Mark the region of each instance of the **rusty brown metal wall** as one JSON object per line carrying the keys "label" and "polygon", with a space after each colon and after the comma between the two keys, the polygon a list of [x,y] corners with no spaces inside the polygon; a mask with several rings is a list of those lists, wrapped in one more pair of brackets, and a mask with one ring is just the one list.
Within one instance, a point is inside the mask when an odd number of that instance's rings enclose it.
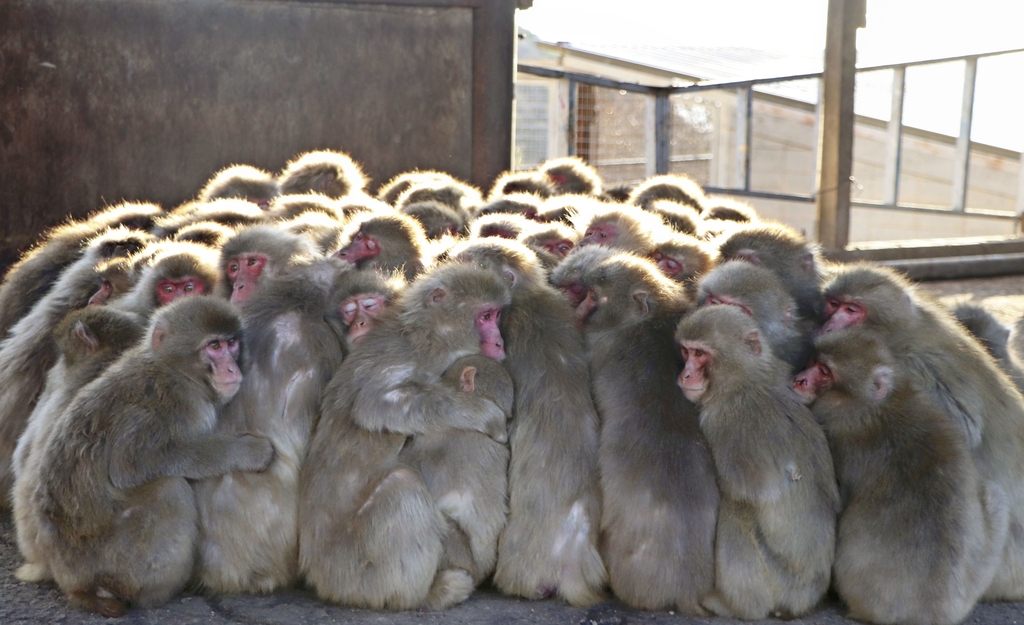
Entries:
{"label": "rusty brown metal wall", "polygon": [[46,227],[121,200],[150,200],[169,207],[191,198],[215,170],[237,162],[277,172],[293,154],[312,149],[339,149],[352,153],[378,185],[398,172],[416,168],[437,168],[484,186],[510,165],[515,0],[383,0],[378,2],[235,0],[0,0],[0,234],[7,249],[26,246]]}

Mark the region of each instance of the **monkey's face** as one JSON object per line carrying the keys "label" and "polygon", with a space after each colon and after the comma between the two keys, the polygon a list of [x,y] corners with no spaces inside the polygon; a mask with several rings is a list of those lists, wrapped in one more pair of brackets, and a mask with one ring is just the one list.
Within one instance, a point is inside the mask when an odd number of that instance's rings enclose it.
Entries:
{"label": "monkey's face", "polygon": [[612,222],[597,222],[588,226],[583,238],[578,245],[581,247],[587,245],[603,245],[608,246],[613,244],[619,236],[619,229],[617,224]]}
{"label": "monkey's face", "polygon": [[268,264],[268,256],[264,254],[249,252],[230,258],[226,266],[226,275],[228,280],[232,285],[231,303],[239,305],[250,299],[257,289],[262,273]]}
{"label": "monkey's face", "polygon": [[386,299],[384,295],[377,293],[365,293],[355,295],[344,300],[340,306],[340,311],[344,322],[348,328],[347,339],[350,347],[354,347],[374,326],[377,317],[384,309],[386,305]]}
{"label": "monkey's face", "polygon": [[556,238],[543,241],[540,245],[550,253],[560,259],[564,258],[573,248],[574,246],[573,242],[564,238]]}
{"label": "monkey's face", "polygon": [[749,317],[754,317],[753,313],[749,307],[740,300],[725,295],[721,295],[709,292],[704,299],[702,306],[727,305],[734,306]]}
{"label": "monkey's face", "polygon": [[821,360],[815,360],[808,368],[795,376],[793,382],[793,388],[802,402],[810,405],[823,392],[831,388],[835,380],[831,365]]}
{"label": "monkey's face", "polygon": [[195,276],[188,275],[177,278],[164,278],[158,281],[156,287],[156,295],[159,306],[164,306],[181,297],[205,294],[207,289],[204,280]]}
{"label": "monkey's face", "polygon": [[475,325],[479,334],[481,351],[484,355],[499,361],[503,360],[505,356],[503,339],[498,326],[501,313],[500,307],[495,306],[485,306],[478,311],[475,317]]}
{"label": "monkey's face", "polygon": [[682,390],[686,398],[693,402],[698,404],[707,389],[709,381],[708,374],[708,367],[713,358],[713,354],[708,345],[704,343],[695,341],[684,341],[680,347],[682,355],[685,360],[685,367],[678,377],[677,384]]}
{"label": "monkey's face", "polygon": [[203,346],[201,352],[203,360],[210,366],[210,383],[221,399],[222,403],[229,401],[238,392],[242,379],[242,374],[238,362],[241,346],[239,340],[233,336],[219,336],[211,339]]}
{"label": "monkey's face", "polygon": [[368,260],[377,257],[381,251],[381,244],[376,236],[365,234],[361,229],[353,237],[352,242],[335,253],[335,257],[339,258],[359,267]]}
{"label": "monkey's face", "polygon": [[855,326],[864,322],[866,317],[866,309],[864,305],[851,299],[836,297],[831,297],[826,300],[825,315],[827,320],[822,328],[820,333],[828,333],[840,329]]}

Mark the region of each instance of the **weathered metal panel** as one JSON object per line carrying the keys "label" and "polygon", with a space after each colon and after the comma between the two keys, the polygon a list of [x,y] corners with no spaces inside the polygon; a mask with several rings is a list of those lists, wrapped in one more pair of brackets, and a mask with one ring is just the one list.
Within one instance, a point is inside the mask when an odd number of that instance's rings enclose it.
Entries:
{"label": "weathered metal panel", "polygon": [[[299,2],[245,0],[0,0],[0,237],[18,247],[67,215],[77,216],[122,199],[151,200],[170,207],[191,197],[216,169],[239,162],[278,172],[293,154],[312,149],[341,149],[353,155],[378,184],[398,172],[416,168],[437,168],[482,185],[509,165],[515,4],[507,0],[414,0]],[[474,138],[474,132],[487,132],[493,139]],[[494,67],[507,57],[507,68]]]}

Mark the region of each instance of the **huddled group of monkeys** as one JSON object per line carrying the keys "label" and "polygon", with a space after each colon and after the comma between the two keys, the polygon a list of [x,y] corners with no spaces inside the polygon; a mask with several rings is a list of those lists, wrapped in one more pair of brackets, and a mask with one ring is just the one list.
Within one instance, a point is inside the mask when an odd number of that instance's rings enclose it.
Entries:
{"label": "huddled group of monkeys", "polygon": [[1024,600],[1024,399],[1007,329],[981,308],[961,308],[963,323],[890,269],[826,263],[815,246],[789,227],[761,220],[747,204],[710,196],[685,176],[655,176],[631,188],[603,189],[595,171],[576,158],[553,159],[534,171],[504,174],[485,198],[478,189],[437,171],[404,172],[369,195],[361,168],[344,152],[320,151],[299,155],[278,176],[244,165],[218,172],[194,200],[169,211],[148,203],[123,203],[53,229],[8,272],[0,292],[0,491],[15,520],[24,581],[56,582],[74,606],[109,616],[160,604],[192,584],[209,593],[264,593],[303,582],[324,600],[371,609],[442,609],[464,600],[485,580],[509,595],[590,604],[611,593],[630,607],[752,619],[806,615],[832,586],[856,618],[875,623],[950,624],[962,621],[978,600]]}

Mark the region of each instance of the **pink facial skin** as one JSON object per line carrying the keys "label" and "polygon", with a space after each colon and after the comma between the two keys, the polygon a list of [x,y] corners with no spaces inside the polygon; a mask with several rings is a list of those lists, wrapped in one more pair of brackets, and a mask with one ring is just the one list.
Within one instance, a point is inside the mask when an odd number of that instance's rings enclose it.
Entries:
{"label": "pink facial skin", "polygon": [[705,368],[710,359],[710,354],[705,344],[693,342],[681,345],[681,352],[685,360],[685,366],[678,378],[677,383],[686,398],[693,402],[697,402],[703,395],[706,389],[706,381]]}
{"label": "pink facial skin", "polygon": [[112,295],[113,293],[113,285],[108,281],[104,280],[99,290],[90,297],[87,305],[91,306],[94,305],[105,305]]}
{"label": "pink facial skin", "polygon": [[504,343],[498,325],[500,317],[500,308],[485,308],[478,313],[475,320],[475,324],[480,336],[480,344],[481,352],[486,356],[499,361],[503,360],[505,356]]}
{"label": "pink facial skin", "polygon": [[591,316],[598,306],[594,291],[591,289],[586,291],[585,297],[582,300],[575,308],[575,314],[578,325],[582,326]]}
{"label": "pink facial skin", "polygon": [[560,258],[564,258],[573,248],[574,244],[570,241],[566,239],[561,239],[544,242],[543,247],[552,254]]}
{"label": "pink facial skin", "polygon": [[601,223],[599,224],[593,224],[586,230],[584,238],[577,244],[580,246],[595,244],[600,245],[606,245],[615,240],[619,234],[617,226],[612,223]]}
{"label": "pink facial skin", "polygon": [[347,337],[351,345],[355,345],[371,330],[374,325],[376,317],[385,307],[385,296],[375,293],[356,295],[345,300],[340,307],[344,322],[349,328]]}
{"label": "pink facial skin", "polygon": [[238,340],[234,338],[212,340],[203,348],[203,352],[209,360],[212,367],[212,382],[214,387],[225,401],[233,397],[237,392],[242,380],[242,375],[237,362],[240,351],[240,345]]}
{"label": "pink facial skin", "polygon": [[678,278],[683,272],[685,268],[684,265],[672,257],[665,255],[659,251],[655,251],[652,255],[652,258],[663,273],[667,276],[674,279]]}
{"label": "pink facial skin", "polygon": [[246,253],[230,259],[227,265],[227,276],[233,285],[231,299],[232,304],[239,304],[246,301],[256,292],[261,274],[269,260],[265,254],[251,253]]}
{"label": "pink facial skin", "polygon": [[530,220],[539,221],[537,209],[531,207],[523,210],[521,214],[524,217]]}
{"label": "pink facial skin", "polygon": [[709,294],[705,301],[705,306],[720,305],[729,305],[737,307],[749,317],[753,317],[752,311],[745,305],[737,300],[724,296],[720,296],[713,294]]}
{"label": "pink facial skin", "polygon": [[560,289],[563,294],[569,302],[572,308],[577,308],[587,295],[587,289],[582,284],[574,283],[569,285],[565,286]]}
{"label": "pink facial skin", "polygon": [[194,276],[184,276],[175,280],[167,279],[163,279],[157,282],[157,296],[160,306],[164,306],[180,297],[192,295],[202,295],[205,291],[205,286],[202,280]]}
{"label": "pink facial skin", "polygon": [[358,231],[349,244],[334,254],[336,257],[358,266],[361,262],[378,256],[381,250],[380,244],[377,238],[369,235],[365,235],[362,231]]}
{"label": "pink facial skin", "polygon": [[247,197],[246,200],[251,203],[256,204],[261,210],[266,211],[270,211],[270,200],[265,198],[259,198]]}
{"label": "pink facial skin", "polygon": [[836,330],[857,325],[863,322],[866,317],[866,309],[860,304],[850,301],[845,301],[834,298],[830,298],[826,301],[825,314],[827,320],[821,330],[821,333],[827,333]]}
{"label": "pink facial skin", "polygon": [[555,186],[560,188],[566,184],[568,177],[564,175],[560,174],[556,174],[548,173],[547,176],[552,182]]}
{"label": "pink facial skin", "polygon": [[801,400],[806,404],[812,403],[822,391],[830,387],[834,380],[833,375],[829,367],[820,361],[814,361],[809,368],[801,372],[794,377],[793,388]]}

